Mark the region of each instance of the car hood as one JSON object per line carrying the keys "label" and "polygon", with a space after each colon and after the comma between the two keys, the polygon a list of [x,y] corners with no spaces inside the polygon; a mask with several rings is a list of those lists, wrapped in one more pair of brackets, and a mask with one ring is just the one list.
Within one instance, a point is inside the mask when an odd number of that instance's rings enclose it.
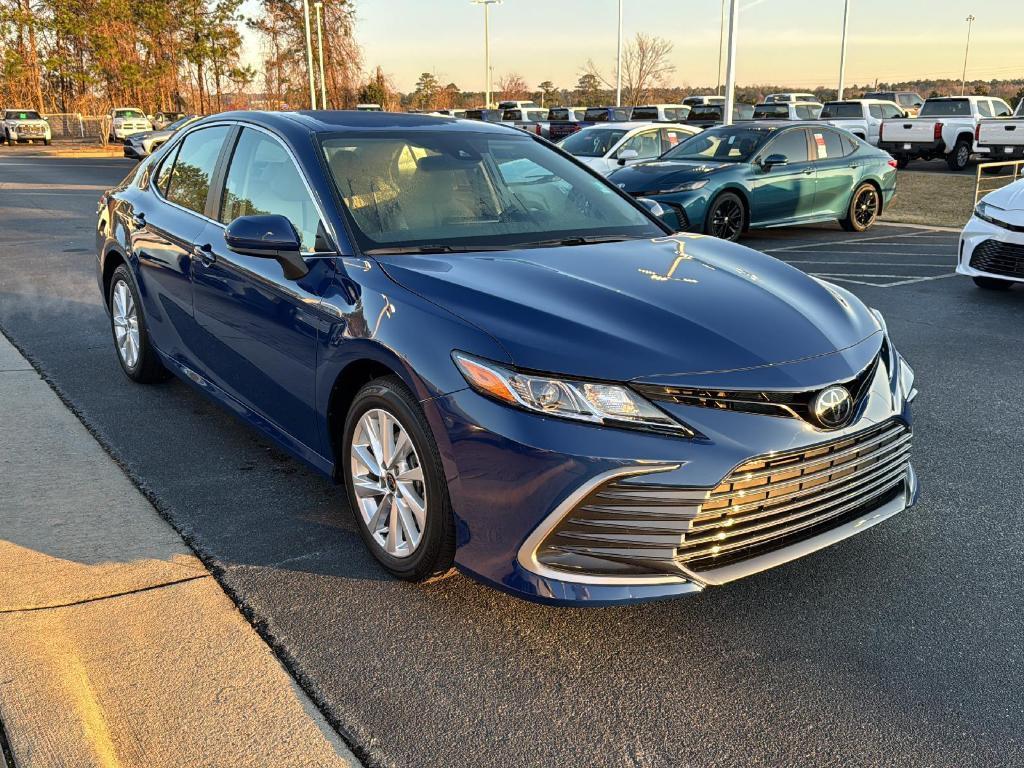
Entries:
{"label": "car hood", "polygon": [[128,140],[134,143],[139,143],[146,139],[152,139],[169,138],[173,132],[164,130],[151,130],[149,131],[144,131],[133,134]]}
{"label": "car hood", "polygon": [[1024,180],[1020,180],[990,193],[984,197],[984,202],[1006,211],[1024,211]]}
{"label": "car hood", "polygon": [[656,160],[634,164],[618,169],[609,176],[610,180],[626,192],[633,193],[651,191],[670,185],[704,178],[739,167],[739,164],[709,161]]}
{"label": "car hood", "polygon": [[514,364],[523,368],[605,380],[653,380],[664,384],[700,373],[743,370],[827,355],[850,347],[879,331],[878,322],[857,298],[759,252],[710,237],[681,235],[651,240],[473,254],[378,256],[379,262],[394,281],[490,333],[508,352]]}

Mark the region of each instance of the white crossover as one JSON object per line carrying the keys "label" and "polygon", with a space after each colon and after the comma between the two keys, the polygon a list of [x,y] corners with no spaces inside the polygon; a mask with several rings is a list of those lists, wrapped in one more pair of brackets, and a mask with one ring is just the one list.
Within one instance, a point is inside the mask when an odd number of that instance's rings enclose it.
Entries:
{"label": "white crossover", "polygon": [[992,290],[1004,290],[1024,281],[1024,178],[987,195],[980,201],[961,235],[957,273],[972,277],[979,287]]}

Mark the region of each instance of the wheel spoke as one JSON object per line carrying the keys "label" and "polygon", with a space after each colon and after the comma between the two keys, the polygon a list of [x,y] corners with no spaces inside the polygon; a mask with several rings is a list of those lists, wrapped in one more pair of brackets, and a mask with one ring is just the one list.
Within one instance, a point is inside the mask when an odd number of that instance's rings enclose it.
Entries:
{"label": "wheel spoke", "polygon": [[371,480],[356,477],[353,481],[353,490],[358,498],[375,498],[387,494],[387,489],[376,482]]}
{"label": "wheel spoke", "polygon": [[398,436],[396,439],[393,452],[392,464],[396,463],[404,458],[406,454],[411,448],[411,443],[408,434],[405,430],[400,428]]}
{"label": "wheel spoke", "polygon": [[419,520],[415,518],[409,507],[402,499],[398,498],[396,501],[396,507],[406,541],[411,549],[415,549],[419,544],[421,536],[421,524]]}
{"label": "wheel spoke", "polygon": [[391,506],[391,499],[389,495],[384,495],[367,521],[367,527],[371,533],[375,534],[381,531],[384,526],[385,516],[385,512],[389,510]]}
{"label": "wheel spoke", "polygon": [[378,435],[380,442],[381,452],[379,457],[382,468],[390,468],[392,462],[394,442],[394,432],[393,423],[389,415],[383,409],[376,412],[378,424]]}
{"label": "wheel spoke", "polygon": [[403,485],[399,485],[399,489],[402,501],[411,511],[420,527],[424,527],[426,523],[426,511],[425,504],[414,490]]}
{"label": "wheel spoke", "polygon": [[383,473],[380,465],[377,459],[367,445],[357,445],[353,444],[353,452],[357,460],[371,473],[377,477],[381,477]]}
{"label": "wheel spoke", "polygon": [[388,532],[387,538],[385,546],[387,551],[392,554],[397,553],[399,546],[399,539],[398,535],[400,522],[399,521],[398,507],[395,499],[392,495],[389,499],[389,509]]}

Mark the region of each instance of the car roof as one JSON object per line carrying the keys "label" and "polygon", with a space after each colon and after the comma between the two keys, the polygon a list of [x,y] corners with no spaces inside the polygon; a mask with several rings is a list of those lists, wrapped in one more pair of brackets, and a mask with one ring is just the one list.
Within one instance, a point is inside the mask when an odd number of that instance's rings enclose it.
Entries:
{"label": "car roof", "polygon": [[517,129],[485,121],[459,119],[442,115],[346,110],[319,110],[313,111],[278,112],[266,111],[241,111],[221,113],[212,117],[218,119],[248,122],[286,130],[299,126],[316,133],[342,132],[346,129],[363,130],[404,130],[431,129],[462,130],[480,132],[512,132],[516,135],[526,135]]}

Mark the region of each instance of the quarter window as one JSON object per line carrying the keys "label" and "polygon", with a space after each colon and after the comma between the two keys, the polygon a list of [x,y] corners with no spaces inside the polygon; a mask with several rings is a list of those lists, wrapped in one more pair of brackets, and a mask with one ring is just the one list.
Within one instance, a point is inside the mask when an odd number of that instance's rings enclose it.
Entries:
{"label": "quarter window", "polygon": [[980,116],[985,117],[992,117],[992,111],[990,102],[985,100],[978,100],[978,109]]}
{"label": "quarter window", "polygon": [[[225,139],[229,131],[229,126],[217,126],[194,131],[185,137],[178,151],[170,177],[166,195],[168,200],[198,213],[204,213],[213,173]],[[158,185],[163,181],[159,178]]]}
{"label": "quarter window", "polygon": [[234,150],[227,174],[219,220],[226,224],[241,216],[275,214],[285,216],[298,231],[303,252],[315,252],[320,221],[318,212],[301,175],[284,147],[276,140],[259,131],[246,128],[242,132]]}

